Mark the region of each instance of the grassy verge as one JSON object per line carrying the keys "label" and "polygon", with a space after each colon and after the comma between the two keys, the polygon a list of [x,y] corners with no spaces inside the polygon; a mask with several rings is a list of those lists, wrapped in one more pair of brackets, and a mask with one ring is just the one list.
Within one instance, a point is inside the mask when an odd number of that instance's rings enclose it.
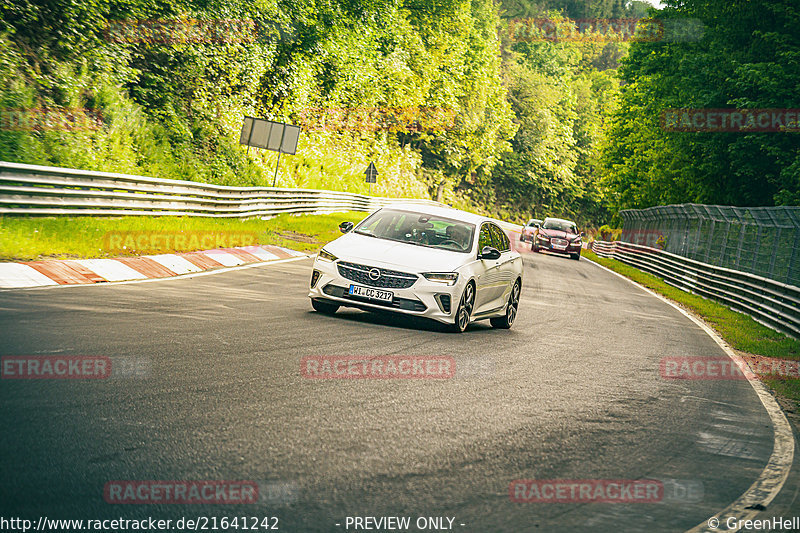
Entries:
{"label": "grassy verge", "polygon": [[268,244],[282,246],[300,251],[314,251],[340,235],[337,224],[346,220],[356,222],[368,215],[362,212],[347,212],[326,215],[280,216],[268,220],[254,219],[214,219],[189,217],[0,217],[0,261],[25,261],[41,259],[92,258],[127,256],[157,253],[188,252],[201,249],[250,244]]}
{"label": "grassy verge", "polygon": [[[787,359],[800,359],[800,342],[760,324],[748,316],[734,311],[721,304],[681,290],[669,285],[659,278],[613,259],[602,258],[590,251],[584,249],[583,256],[623,275],[672,300],[697,315],[718,332],[721,337],[734,349],[745,354]],[[800,380],[788,378],[784,379],[762,378],[779,395],[792,401],[794,410],[800,403]]]}

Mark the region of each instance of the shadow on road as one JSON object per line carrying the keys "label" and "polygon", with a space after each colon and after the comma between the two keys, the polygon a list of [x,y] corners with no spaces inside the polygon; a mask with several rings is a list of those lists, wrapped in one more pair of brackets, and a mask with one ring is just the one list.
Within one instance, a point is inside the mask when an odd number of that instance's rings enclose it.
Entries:
{"label": "shadow on road", "polygon": [[[430,319],[376,311],[364,311],[353,308],[343,308],[333,316],[328,316],[315,311],[309,311],[309,316],[316,318],[324,317],[336,320],[343,320],[356,323],[380,325],[395,328],[445,333],[451,333],[446,325]],[[488,322],[481,321],[470,324],[466,332],[493,329]]]}

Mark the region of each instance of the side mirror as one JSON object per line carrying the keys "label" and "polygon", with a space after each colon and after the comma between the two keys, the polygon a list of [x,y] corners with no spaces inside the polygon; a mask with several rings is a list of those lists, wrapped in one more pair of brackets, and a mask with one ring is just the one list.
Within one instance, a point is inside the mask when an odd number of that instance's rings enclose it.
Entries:
{"label": "side mirror", "polygon": [[501,255],[500,251],[495,248],[489,246],[485,246],[481,251],[477,259],[486,259],[491,260],[500,259]]}
{"label": "side mirror", "polygon": [[339,225],[339,230],[343,233],[347,233],[353,229],[354,225],[354,223],[347,221],[343,222]]}

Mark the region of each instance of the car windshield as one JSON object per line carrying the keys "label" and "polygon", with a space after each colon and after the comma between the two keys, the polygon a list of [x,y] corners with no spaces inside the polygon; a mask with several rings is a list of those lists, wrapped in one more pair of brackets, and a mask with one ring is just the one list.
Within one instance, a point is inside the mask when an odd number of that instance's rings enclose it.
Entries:
{"label": "car windshield", "polygon": [[416,245],[460,252],[470,252],[476,225],[460,221],[429,214],[389,209],[382,209],[366,219],[355,229],[353,233]]}
{"label": "car windshield", "polygon": [[577,233],[577,229],[574,223],[566,221],[549,219],[544,221],[543,227],[544,229],[557,230],[564,231],[570,233]]}

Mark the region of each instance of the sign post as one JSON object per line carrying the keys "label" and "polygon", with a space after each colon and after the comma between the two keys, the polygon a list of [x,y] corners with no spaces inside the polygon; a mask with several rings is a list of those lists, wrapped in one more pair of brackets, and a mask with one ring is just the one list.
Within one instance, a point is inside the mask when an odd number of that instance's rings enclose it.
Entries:
{"label": "sign post", "polygon": [[365,171],[365,182],[369,184],[369,195],[371,195],[371,183],[377,183],[377,178],[378,172],[373,162],[371,162]]}
{"label": "sign post", "polygon": [[267,149],[278,152],[278,157],[273,182],[275,188],[281,156],[284,153],[295,155],[301,128],[298,126],[245,116],[239,142],[248,146],[248,154],[250,146]]}

